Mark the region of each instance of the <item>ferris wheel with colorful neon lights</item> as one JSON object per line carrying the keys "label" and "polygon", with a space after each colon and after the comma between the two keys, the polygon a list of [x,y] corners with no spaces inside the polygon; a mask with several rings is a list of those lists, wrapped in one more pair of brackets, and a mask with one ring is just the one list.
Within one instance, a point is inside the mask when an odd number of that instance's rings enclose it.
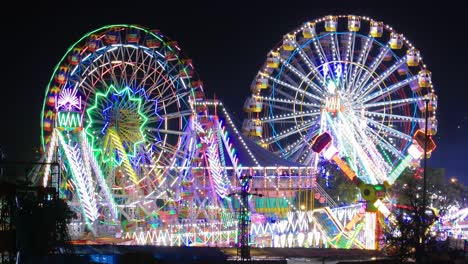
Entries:
{"label": "ferris wheel with colorful neon lights", "polygon": [[[180,218],[178,207],[189,208],[184,204],[192,201],[194,186],[188,175],[170,168],[177,166],[190,166],[195,134],[190,127],[195,111],[193,104],[196,94],[203,94],[201,83],[197,78],[190,59],[184,56],[177,42],[170,39],[157,30],[150,30],[136,25],[110,25],[90,32],[73,44],[59,62],[46,89],[46,97],[43,108],[42,131],[43,146],[48,163],[56,156],[60,157],[63,171],[60,186],[61,196],[79,205],[83,218],[90,229],[94,229],[96,221],[105,222],[125,228],[143,222],[154,227]],[[47,186],[53,178],[49,168],[45,169],[42,185]]]}
{"label": "ferris wheel with colorful neon lights", "polygon": [[350,15],[328,16],[307,22],[286,35],[267,56],[266,61],[251,84],[251,95],[244,104],[244,109],[248,114],[248,118],[244,120],[243,129],[244,134],[254,139],[258,144],[279,156],[303,164],[319,166],[321,156],[310,149],[315,138],[325,132],[330,133],[341,156],[356,174],[366,182],[373,184],[382,183],[403,159],[407,165],[418,161],[421,155],[414,159],[405,158],[409,152],[414,152],[414,135],[417,130],[425,128],[426,113],[428,117],[428,134],[434,135],[437,131],[437,121],[436,117],[437,101],[431,79],[431,72],[426,68],[419,50],[410,43],[406,37],[382,22],[366,17]]}

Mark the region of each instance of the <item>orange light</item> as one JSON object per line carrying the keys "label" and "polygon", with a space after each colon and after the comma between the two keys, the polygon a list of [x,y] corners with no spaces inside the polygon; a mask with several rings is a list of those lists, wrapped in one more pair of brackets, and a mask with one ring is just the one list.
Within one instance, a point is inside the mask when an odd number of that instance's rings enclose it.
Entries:
{"label": "orange light", "polygon": [[[420,129],[416,131],[414,137],[413,137],[417,144],[424,150],[424,148],[426,136],[425,132],[422,130]],[[427,147],[426,151],[428,154],[432,152],[436,147],[436,145],[431,136],[429,135],[427,135]]]}
{"label": "orange light", "polygon": [[356,176],[355,172],[337,155],[336,154],[333,158],[333,159],[335,162],[349,179],[353,181],[353,180]]}

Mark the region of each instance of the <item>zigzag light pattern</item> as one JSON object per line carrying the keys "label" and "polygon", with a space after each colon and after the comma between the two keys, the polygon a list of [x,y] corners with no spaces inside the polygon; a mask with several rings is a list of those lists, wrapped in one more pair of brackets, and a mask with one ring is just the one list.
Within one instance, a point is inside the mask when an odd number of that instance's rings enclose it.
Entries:
{"label": "zigzag light pattern", "polygon": [[94,155],[92,155],[91,148],[84,133],[80,133],[80,137],[82,144],[83,152],[88,154],[83,156],[89,156],[89,161],[94,172],[96,177],[97,182],[100,187],[107,205],[110,207],[110,211],[113,219],[118,220],[117,209],[114,199],[106,182],[103,174],[100,168],[97,163],[97,161]]}
{"label": "zigzag light pattern", "polygon": [[74,182],[77,187],[77,191],[81,206],[87,221],[88,227],[89,225],[92,230],[91,226],[91,222],[95,221],[98,216],[97,205],[95,197],[95,191],[94,184],[91,179],[90,180],[91,175],[86,175],[89,170],[85,168],[85,165],[82,156],[83,153],[81,151],[78,144],[73,147],[66,143],[62,135],[58,133],[59,140],[65,152],[65,156],[69,162]]}

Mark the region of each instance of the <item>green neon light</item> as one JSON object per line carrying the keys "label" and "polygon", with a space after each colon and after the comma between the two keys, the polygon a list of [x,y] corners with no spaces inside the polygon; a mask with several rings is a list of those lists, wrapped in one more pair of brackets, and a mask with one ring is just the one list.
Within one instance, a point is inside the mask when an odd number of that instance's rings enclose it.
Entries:
{"label": "green neon light", "polygon": [[385,189],[386,188],[382,185],[374,185],[374,189],[377,191],[384,191]]}
{"label": "green neon light", "polygon": [[58,112],[57,118],[58,122],[58,127],[61,127],[67,129],[65,130],[70,130],[81,126],[81,113],[77,112]]}
{"label": "green neon light", "polygon": [[387,165],[392,165],[393,163],[393,161],[388,154],[388,153],[385,149],[381,144],[377,144],[378,148],[379,146],[380,151],[383,155],[385,159],[385,161],[389,164]]}
{"label": "green neon light", "polygon": [[[149,118],[141,111],[142,102],[142,98],[136,98],[131,95],[132,91],[127,87],[119,91],[112,84],[105,93],[97,92],[95,98],[94,105],[86,110],[89,120],[89,122],[85,129],[86,133],[91,139],[91,146],[92,150],[96,155],[97,158],[100,154],[102,157],[102,161],[105,163],[111,162],[119,166],[120,166],[123,160],[119,160],[115,159],[115,156],[110,157],[104,153],[110,153],[102,148],[96,147],[96,139],[93,133],[92,125],[94,122],[92,117],[95,109],[98,109],[98,103],[100,99],[104,99],[108,97],[111,92],[120,96],[127,96],[128,100],[134,102],[137,107],[138,116],[143,120],[138,128],[139,132],[140,139],[133,143],[133,146],[129,149],[132,151],[128,151],[127,156],[132,157],[136,156],[138,145],[144,143],[146,140],[144,130],[144,128]],[[119,150],[123,149],[122,145],[115,147]],[[106,132],[106,137],[108,136]]]}
{"label": "green neon light", "polygon": [[352,245],[358,234],[360,232],[363,227],[363,223],[361,222],[356,228],[352,235],[348,241],[345,246],[345,249],[349,249]]}
{"label": "green neon light", "polygon": [[412,155],[407,155],[392,171],[389,175],[387,179],[387,182],[391,185],[393,184],[405,169],[406,169],[413,159],[411,156]]}
{"label": "green neon light", "polygon": [[[106,33],[107,30],[114,28],[122,28],[135,29],[144,32],[151,37],[155,38],[161,42],[162,46],[170,51],[174,51],[174,49],[162,38],[158,35],[154,33],[150,30],[139,26],[127,24],[114,24],[104,26],[97,29],[89,32],[83,36],[77,41],[71,45],[56,65],[53,71],[45,90],[44,99],[41,114],[41,143],[45,152],[46,146],[44,135],[44,118],[46,110],[47,101],[47,97],[49,93],[50,89],[53,84],[55,76],[61,66],[69,64],[67,63],[65,64],[68,56],[75,48],[84,46],[83,44],[90,36],[94,34],[98,34],[102,35]],[[181,60],[178,54],[174,53],[178,64],[182,64]],[[191,89],[192,96],[195,96],[194,89]],[[190,78],[188,79],[188,84],[191,85]],[[185,68],[183,70],[186,74],[188,73]]]}

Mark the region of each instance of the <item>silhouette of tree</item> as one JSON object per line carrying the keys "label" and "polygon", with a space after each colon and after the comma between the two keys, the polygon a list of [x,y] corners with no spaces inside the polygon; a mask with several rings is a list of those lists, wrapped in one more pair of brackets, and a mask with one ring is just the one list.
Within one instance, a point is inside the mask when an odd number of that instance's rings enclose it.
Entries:
{"label": "silhouette of tree", "polygon": [[428,248],[433,248],[436,240],[430,231],[431,226],[437,221],[439,217],[445,213],[449,207],[461,199],[459,195],[454,194],[454,189],[445,178],[445,173],[443,169],[428,169],[427,176],[426,205],[423,204],[423,181],[421,178],[422,174],[420,171],[407,169],[389,190],[388,194],[390,198],[395,204],[392,212],[397,220],[395,225],[389,224],[384,231],[384,242],[387,252],[396,259],[401,262],[413,257],[419,261],[424,260],[425,254]]}
{"label": "silhouette of tree", "polygon": [[17,196],[18,205],[16,218],[17,222],[17,243],[20,254],[21,263],[34,263],[45,256],[56,253],[68,253],[72,250],[68,243],[70,239],[68,232],[67,226],[71,219],[75,216],[64,200],[58,198],[57,194],[53,188],[32,187],[20,187]]}
{"label": "silhouette of tree", "polygon": [[345,205],[352,204],[356,202],[358,198],[360,193],[359,189],[355,185],[351,183],[346,175],[334,164],[328,161],[322,161],[321,164],[322,164],[317,179],[318,184],[323,187],[329,196],[336,202],[341,205]]}

